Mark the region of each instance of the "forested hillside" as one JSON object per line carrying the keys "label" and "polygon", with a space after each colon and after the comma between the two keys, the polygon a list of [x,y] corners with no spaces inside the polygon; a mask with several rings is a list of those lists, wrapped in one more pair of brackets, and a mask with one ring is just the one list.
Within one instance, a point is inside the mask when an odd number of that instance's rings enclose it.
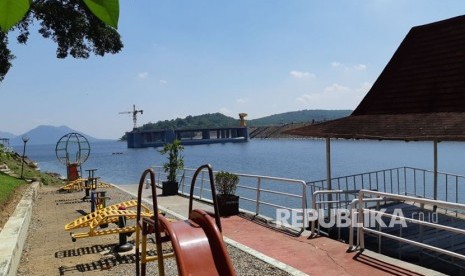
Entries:
{"label": "forested hillside", "polygon": [[[251,127],[270,126],[277,126],[287,124],[310,123],[320,122],[339,118],[347,116],[351,114],[352,110],[303,110],[301,111],[297,111],[278,114],[273,115],[257,119],[247,120],[247,125]],[[219,113],[215,113],[211,114],[206,114],[195,116],[188,116],[183,119],[179,118],[170,120],[160,121],[153,123],[149,122],[138,129],[142,130],[153,130],[176,129],[212,128],[221,127],[230,127],[239,126],[239,120]],[[121,140],[125,140],[125,136],[123,136]]]}
{"label": "forested hillside", "polygon": [[145,124],[139,129],[146,130],[153,130],[176,129],[199,128],[229,127],[232,126],[239,126],[239,120],[231,117],[226,116],[220,113],[214,113],[212,114],[207,114],[196,116],[188,116],[183,119],[179,118],[171,120],[159,121],[156,123],[151,123]]}
{"label": "forested hillside", "polygon": [[248,126],[264,126],[279,125],[293,123],[316,122],[320,122],[324,121],[331,120],[343,117],[348,116],[352,113],[352,110],[303,110],[301,111],[296,111],[277,114],[261,118],[248,121]]}

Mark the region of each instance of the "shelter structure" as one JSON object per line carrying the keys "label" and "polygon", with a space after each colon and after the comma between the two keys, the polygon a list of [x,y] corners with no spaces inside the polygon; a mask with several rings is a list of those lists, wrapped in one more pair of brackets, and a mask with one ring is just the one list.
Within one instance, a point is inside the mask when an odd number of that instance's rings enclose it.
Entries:
{"label": "shelter structure", "polygon": [[425,25],[413,27],[406,36],[370,90],[350,116],[335,120],[290,130],[285,133],[296,135],[326,138],[327,146],[328,189],[331,189],[330,148],[330,138],[392,140],[419,141],[434,141],[434,199],[437,199],[437,143],[441,141],[465,141],[465,15]]}

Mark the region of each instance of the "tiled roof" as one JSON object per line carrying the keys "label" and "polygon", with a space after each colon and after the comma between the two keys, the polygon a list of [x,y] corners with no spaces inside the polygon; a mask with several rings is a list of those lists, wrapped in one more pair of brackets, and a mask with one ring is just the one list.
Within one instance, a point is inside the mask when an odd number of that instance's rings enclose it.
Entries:
{"label": "tiled roof", "polygon": [[388,114],[351,116],[327,122],[294,129],[286,131],[287,134],[316,137],[321,137],[357,139],[402,140],[411,141],[434,140],[447,141],[465,141],[465,113],[425,113],[421,114],[400,114],[392,115]]}
{"label": "tiled roof", "polygon": [[350,116],[342,119],[288,131],[289,134],[320,137],[422,140],[465,140],[465,15],[454,18],[412,28],[366,96]]}

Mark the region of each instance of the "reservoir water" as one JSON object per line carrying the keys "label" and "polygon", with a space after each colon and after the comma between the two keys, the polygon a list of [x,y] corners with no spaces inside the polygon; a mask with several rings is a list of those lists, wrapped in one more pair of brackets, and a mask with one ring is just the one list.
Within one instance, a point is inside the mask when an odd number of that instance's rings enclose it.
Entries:
{"label": "reservoir water", "polygon": [[[214,170],[223,170],[239,173],[255,174],[312,181],[326,178],[325,140],[279,140],[252,140],[247,143],[234,143],[186,146],[183,154],[186,167],[195,168],[203,164],[210,163]],[[373,141],[333,140],[331,144],[332,175],[334,177],[403,166],[408,166],[426,169],[433,169],[433,142]],[[113,141],[91,143],[90,158],[82,165],[82,169],[98,169],[96,175],[101,177],[104,181],[122,185],[138,183],[141,172],[151,166],[161,166],[165,161],[166,157],[161,155],[155,148],[128,149],[125,142]],[[441,142],[438,146],[439,171],[461,175],[465,175],[465,143],[453,142]],[[66,167],[58,161],[55,154],[55,144],[49,145],[27,145],[26,154],[29,158],[37,162],[42,171],[56,172],[66,176]],[[14,149],[21,154],[22,146],[18,146]]]}
{"label": "reservoir water", "polygon": [[[288,140],[281,139],[277,140],[252,140],[247,143],[232,143],[186,146],[183,155],[186,168],[195,168],[207,163],[211,164],[215,171],[223,170],[237,173],[269,176],[302,180],[306,182],[326,179],[326,146],[324,140]],[[332,176],[337,177],[405,166],[433,170],[433,142],[374,141],[332,140],[331,147]],[[154,148],[127,149],[125,142],[108,141],[91,143],[90,158],[82,165],[83,177],[87,177],[86,169],[97,169],[95,176],[99,176],[103,181],[121,185],[133,185],[137,184],[143,171],[151,166],[162,166],[166,159]],[[438,171],[465,176],[465,143],[451,142],[438,143]],[[66,177],[66,167],[56,159],[55,144],[49,145],[27,145],[26,155],[37,163],[42,171],[55,172]],[[268,194],[262,196],[261,200],[289,208],[302,208],[302,201],[298,199]],[[301,186],[276,183],[262,183],[262,189],[302,195]],[[240,204],[241,208],[252,212],[256,210],[256,204],[245,198],[253,199],[257,196],[253,190],[238,189],[237,194],[241,197]],[[261,204],[260,214],[273,218],[276,218],[276,208]],[[426,186],[428,196],[432,194],[431,180]],[[307,188],[306,198],[309,204],[311,200],[311,190]],[[459,191],[450,194],[460,194],[465,183],[460,182]],[[440,197],[446,189],[443,187],[444,183],[440,183]],[[22,147],[18,146],[15,150],[22,153]],[[207,192],[206,198],[212,198]],[[449,185],[450,190],[455,185]],[[465,201],[463,197],[460,202]]]}

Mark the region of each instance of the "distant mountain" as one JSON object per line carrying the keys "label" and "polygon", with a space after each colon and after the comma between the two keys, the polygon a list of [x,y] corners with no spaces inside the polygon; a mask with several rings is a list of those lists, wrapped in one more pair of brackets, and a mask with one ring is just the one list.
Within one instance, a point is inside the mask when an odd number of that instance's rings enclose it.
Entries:
{"label": "distant mountain", "polygon": [[10,145],[23,145],[22,137],[25,136],[29,137],[28,145],[35,144],[54,144],[58,142],[60,138],[69,133],[74,133],[72,132],[78,133],[84,136],[89,142],[93,142],[101,140],[78,131],[72,129],[66,126],[62,126],[58,127],[46,125],[41,125],[23,134],[10,139]]}
{"label": "distant mountain", "polygon": [[248,126],[266,126],[279,125],[293,123],[319,122],[335,119],[348,116],[352,113],[352,110],[302,110],[300,111],[296,111],[277,114],[257,119],[249,120],[247,123]]}
{"label": "distant mountain", "polygon": [[5,138],[10,139],[15,137],[17,135],[8,132],[4,132],[0,131],[0,138]]}

